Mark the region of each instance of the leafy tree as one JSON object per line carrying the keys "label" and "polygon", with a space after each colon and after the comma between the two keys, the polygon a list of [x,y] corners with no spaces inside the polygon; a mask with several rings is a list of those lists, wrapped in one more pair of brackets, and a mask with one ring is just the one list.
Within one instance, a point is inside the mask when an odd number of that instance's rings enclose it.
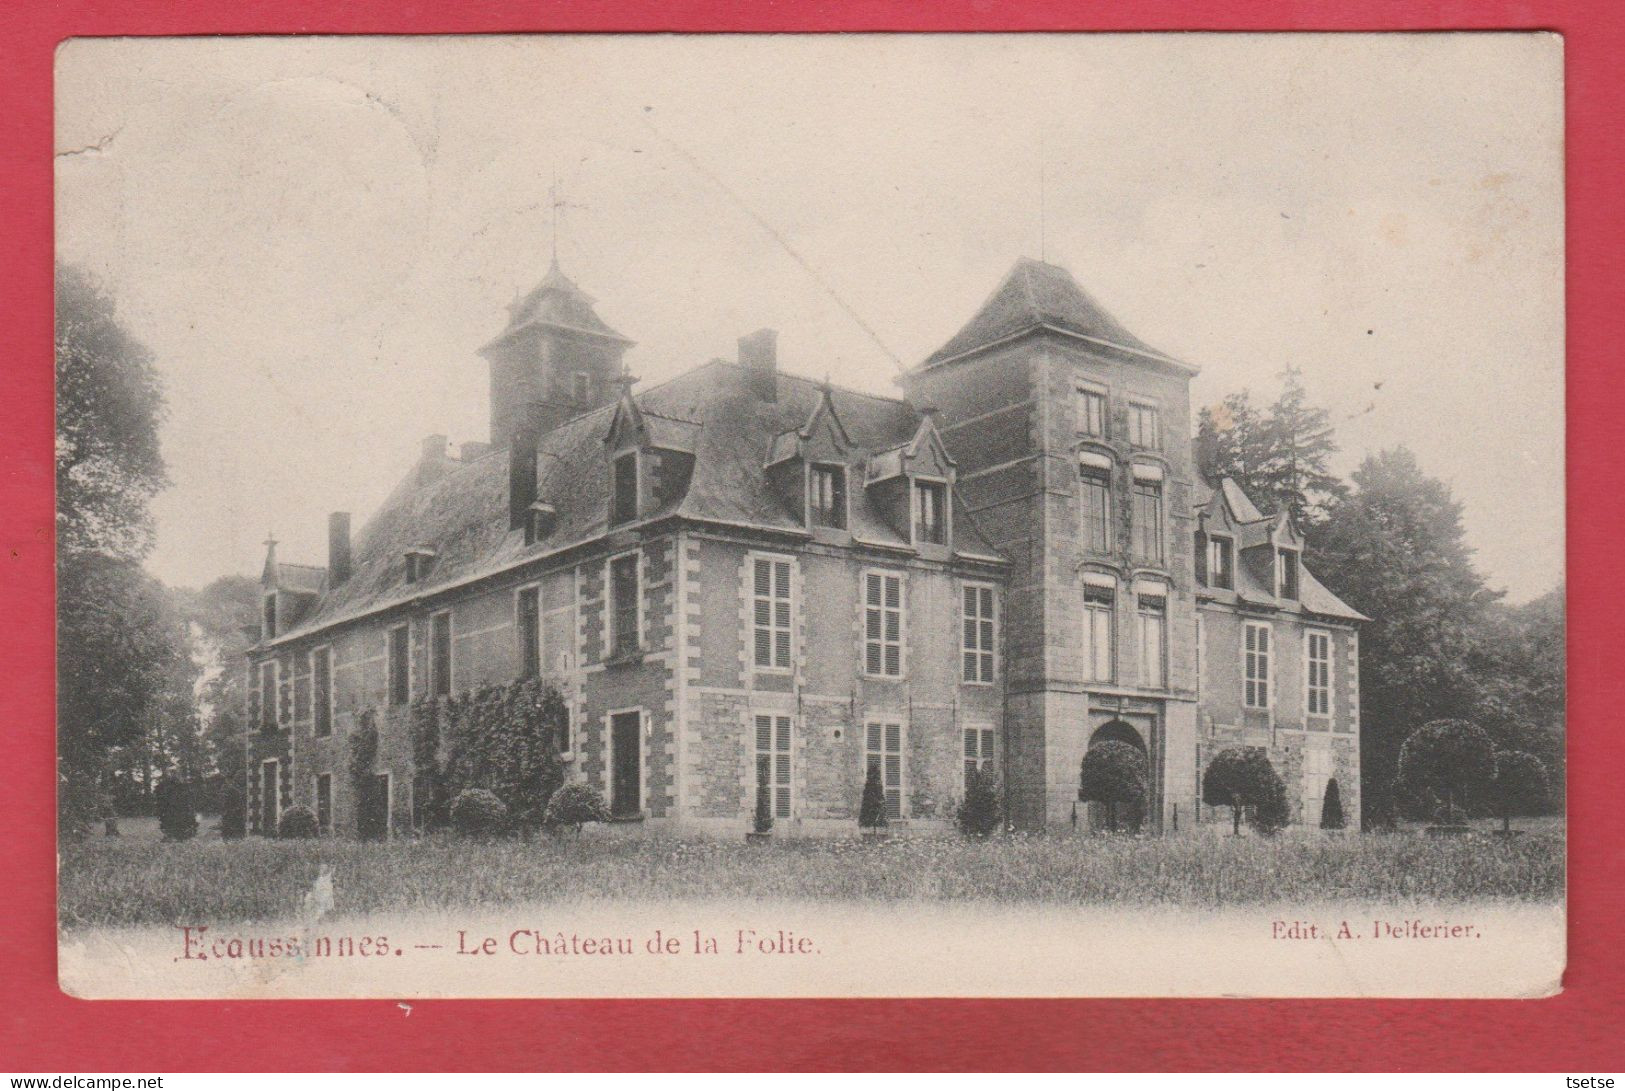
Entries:
{"label": "leafy tree", "polygon": [[1342,830],[1345,826],[1345,819],[1341,799],[1340,789],[1337,781],[1334,777],[1328,783],[1324,794],[1320,820],[1320,828],[1326,830]]}
{"label": "leafy tree", "polygon": [[1412,453],[1402,447],[1368,456],[1352,476],[1355,491],[1335,509],[1314,540],[1310,564],[1338,595],[1372,620],[1362,626],[1360,685],[1362,768],[1365,788],[1361,798],[1367,825],[1390,804],[1401,744],[1410,725],[1471,715],[1478,703],[1479,681],[1472,668],[1481,623],[1498,594],[1489,591],[1473,566],[1461,522],[1461,507],[1441,481],[1423,475]]}
{"label": "leafy tree", "polygon": [[859,816],[860,828],[875,830],[885,827],[888,823],[886,804],[879,763],[872,762],[868,764],[860,801]]}
{"label": "leafy tree", "polygon": [[1144,753],[1138,748],[1125,742],[1110,740],[1093,744],[1087,750],[1081,762],[1078,800],[1084,802],[1101,802],[1106,806],[1108,826],[1114,832],[1118,827],[1118,804],[1124,804],[1137,808],[1142,807],[1146,796],[1147,761]]}
{"label": "leafy tree", "polygon": [[1498,751],[1495,755],[1495,768],[1491,794],[1495,812],[1503,819],[1503,832],[1510,832],[1511,817],[1539,815],[1547,807],[1547,780],[1545,768],[1538,758],[1531,754],[1517,751]]}
{"label": "leafy tree", "polygon": [[959,806],[956,817],[960,831],[969,837],[987,837],[996,831],[1001,823],[999,800],[994,776],[987,770],[976,766],[967,773],[965,798]]}
{"label": "leafy tree", "polygon": [[1566,626],[1564,588],[1562,584],[1525,604],[1511,606],[1497,602],[1486,607],[1469,665],[1475,683],[1476,699],[1470,718],[1488,731],[1498,750],[1528,752],[1538,759],[1547,772],[1549,804],[1562,808],[1565,755]]}
{"label": "leafy tree", "polygon": [[1285,798],[1284,786],[1262,747],[1232,747],[1220,751],[1209,764],[1202,778],[1202,800],[1208,806],[1226,806],[1232,809],[1233,834],[1239,835],[1243,814],[1249,807],[1254,811],[1253,824],[1268,833],[1284,824]]}
{"label": "leafy tree", "polygon": [[765,780],[758,779],[753,824],[754,833],[765,834],[770,833],[773,826],[773,819],[769,787]]}
{"label": "leafy tree", "polygon": [[579,837],[584,824],[588,822],[607,822],[611,817],[603,796],[596,787],[580,782],[572,782],[559,788],[548,802],[543,822],[547,828],[555,830],[571,826]]}
{"label": "leafy tree", "polygon": [[1255,407],[1247,390],[1229,395],[1217,406],[1203,409],[1199,414],[1196,447],[1199,466],[1208,477],[1232,477],[1249,497],[1270,513],[1288,509],[1295,523],[1308,534],[1325,521],[1331,510],[1347,491],[1347,486],[1329,470],[1329,459],[1337,450],[1328,410],[1310,405],[1297,368],[1291,366],[1281,373],[1283,389],[1277,400],[1265,410]]}
{"label": "leafy tree", "polygon": [[1483,797],[1494,780],[1496,770],[1494,748],[1489,736],[1478,726],[1465,720],[1443,719],[1424,724],[1409,735],[1402,746],[1398,761],[1399,779],[1404,795],[1410,800],[1436,800],[1441,803],[1444,822],[1458,822],[1463,807]]}
{"label": "leafy tree", "polygon": [[60,553],[91,552],[126,560],[140,560],[153,545],[153,525],[147,503],[168,482],[157,431],[165,412],[162,386],[150,352],[130,335],[117,318],[113,300],[93,278],[72,266],[56,267],[56,432],[57,544]]}
{"label": "leafy tree", "polygon": [[1198,466],[1204,475],[1212,478],[1232,477],[1254,501],[1261,501],[1267,491],[1267,469],[1274,456],[1265,414],[1252,401],[1250,392],[1244,390],[1227,395],[1218,405],[1202,408],[1199,413],[1195,447]]}

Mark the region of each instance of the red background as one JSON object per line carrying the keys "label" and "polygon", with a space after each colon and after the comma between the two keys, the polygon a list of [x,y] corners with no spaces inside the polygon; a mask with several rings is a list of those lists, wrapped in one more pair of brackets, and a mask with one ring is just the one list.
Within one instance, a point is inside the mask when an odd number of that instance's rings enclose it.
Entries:
{"label": "red background", "polygon": [[[1619,346],[1625,345],[1624,230],[1618,199],[1625,170],[1625,108],[1618,75],[1625,52],[1625,6],[1615,2],[1397,2],[1393,0],[1067,3],[1056,0],[738,4],[720,0],[605,0],[565,7],[486,0],[441,6],[409,0],[315,0],[13,3],[0,16],[0,237],[8,264],[0,283],[5,379],[0,421],[7,452],[0,466],[0,664],[0,729],[7,747],[0,768],[0,906],[0,1068],[18,1072],[379,1069],[744,1068],[1199,1070],[1625,1070],[1625,917],[1625,751],[1617,719],[1625,645],[1619,619],[1622,447]],[[56,982],[52,696],[52,63],[54,46],[72,35],[343,32],[370,33],[560,30],[1342,30],[1544,28],[1565,34],[1567,71],[1570,653],[1570,957],[1562,995],[1542,1001],[1371,1002],[1363,1001],[421,1001],[407,1015],[393,1002],[83,1002],[59,993]]]}

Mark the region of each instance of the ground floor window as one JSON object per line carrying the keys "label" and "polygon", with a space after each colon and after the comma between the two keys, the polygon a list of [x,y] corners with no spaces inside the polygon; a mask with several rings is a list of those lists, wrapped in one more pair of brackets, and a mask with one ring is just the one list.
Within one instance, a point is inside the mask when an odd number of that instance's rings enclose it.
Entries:
{"label": "ground floor window", "polygon": [[972,772],[979,770],[991,773],[995,771],[994,745],[995,733],[991,727],[970,727],[963,730],[963,764],[965,779],[968,785]]}
{"label": "ground floor window", "polygon": [[1305,748],[1301,790],[1302,808],[1300,821],[1308,825],[1319,825],[1326,787],[1333,774],[1332,752],[1328,749],[1312,746]]}
{"label": "ground floor window", "polygon": [[901,723],[891,722],[869,722],[866,727],[866,777],[868,769],[878,767],[885,798],[886,811],[888,819],[899,819],[903,816],[901,807],[903,768]]}
{"label": "ground floor window", "polygon": [[318,774],[315,779],[315,808],[319,835],[328,836],[332,831],[332,774]]}
{"label": "ground floor window", "polygon": [[767,795],[771,814],[777,818],[788,818],[791,814],[792,769],[791,736],[791,717],[783,715],[756,715],[755,720],[757,790]]}

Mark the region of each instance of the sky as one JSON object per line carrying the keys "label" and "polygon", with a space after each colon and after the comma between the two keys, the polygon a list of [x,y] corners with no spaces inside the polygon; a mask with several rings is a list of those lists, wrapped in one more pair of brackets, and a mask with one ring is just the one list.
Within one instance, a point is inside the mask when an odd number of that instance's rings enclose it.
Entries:
{"label": "sky", "polygon": [[1187,35],[693,36],[73,40],[58,51],[57,252],[103,279],[131,332],[152,350],[169,392],[162,441],[173,485],[154,501],[159,540],[147,566],[176,586],[259,569],[270,532],[283,559],[325,564],[326,513],[345,509],[364,521],[414,462],[423,437],[488,438],[487,369],[476,351],[504,326],[507,303],[544,276],[552,250],[610,325],[638,342],[626,359],[646,384],[735,351],[738,336],[767,325],[778,330],[781,368],[892,396],[895,376],[950,338],[1024,254],[1060,264],[1141,340],[1203,369],[1192,385],[1194,407],[1244,388],[1272,400],[1283,367],[1298,366],[1312,402],[1331,408],[1345,475],[1368,453],[1402,444],[1455,492],[1479,569],[1514,602],[1537,596],[1563,577],[1562,45],[1553,35]]}

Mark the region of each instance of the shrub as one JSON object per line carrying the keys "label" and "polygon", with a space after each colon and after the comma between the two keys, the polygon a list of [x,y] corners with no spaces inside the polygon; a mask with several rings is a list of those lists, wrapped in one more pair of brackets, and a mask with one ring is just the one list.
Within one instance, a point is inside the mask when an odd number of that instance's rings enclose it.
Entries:
{"label": "shrub", "polygon": [[758,781],[753,824],[754,833],[767,834],[772,830],[773,822],[769,787],[764,781]]}
{"label": "shrub", "polygon": [[607,822],[610,818],[609,810],[602,795],[596,787],[583,783],[576,782],[564,785],[552,794],[544,813],[543,824],[550,829],[556,830],[572,826],[578,836],[586,822]]}
{"label": "shrub", "polygon": [[1320,819],[1320,828],[1326,830],[1339,830],[1345,828],[1345,821],[1338,782],[1334,777],[1328,783],[1324,795]]}
{"label": "shrub", "polygon": [[876,761],[868,764],[860,799],[859,816],[860,828],[875,830],[885,827],[888,823],[885,795],[881,780],[881,765]]}
{"label": "shrub", "polygon": [[432,827],[445,821],[444,801],[469,788],[482,787],[494,792],[508,807],[512,823],[522,830],[545,824],[546,806],[565,778],[558,752],[568,741],[569,710],[557,687],[536,678],[524,678],[508,685],[490,686],[444,699],[421,700],[412,710],[411,725],[414,766],[426,785],[423,821]]}
{"label": "shrub", "polygon": [[1436,816],[1449,823],[1460,822],[1464,805],[1482,798],[1495,778],[1495,758],[1493,744],[1483,729],[1465,720],[1446,719],[1429,722],[1412,732],[1401,746],[1398,764],[1398,776],[1403,788],[1402,796],[1411,800],[1437,799],[1442,804]]}
{"label": "shrub", "polygon": [[1232,747],[1218,752],[1202,777],[1202,801],[1210,806],[1228,806],[1232,809],[1233,833],[1238,834],[1244,811],[1251,810],[1250,823],[1262,832],[1273,832],[1286,824],[1286,799],[1285,788],[1262,747]]}
{"label": "shrub", "polygon": [[220,794],[221,815],[220,820],[220,833],[223,840],[240,840],[246,836],[246,796],[241,779],[237,777],[228,777],[222,786]]}
{"label": "shrub", "polygon": [[1147,763],[1145,754],[1139,748],[1124,742],[1112,740],[1090,745],[1081,762],[1078,800],[1085,802],[1101,802],[1106,806],[1109,828],[1114,831],[1118,828],[1118,804],[1126,804],[1133,808],[1131,824],[1137,827],[1146,792]]}
{"label": "shrub", "polygon": [[160,829],[166,841],[185,841],[196,835],[198,826],[190,785],[182,781],[166,779],[160,783],[155,793],[155,803]]}
{"label": "shrub", "polygon": [[297,804],[284,812],[280,821],[278,836],[283,839],[312,839],[319,836],[319,825],[316,815],[308,808]]}
{"label": "shrub", "polygon": [[956,817],[960,831],[968,837],[987,837],[996,831],[1001,823],[999,800],[993,775],[982,768],[974,768],[967,774],[965,799],[959,806]]}
{"label": "shrub", "polygon": [[460,792],[453,801],[450,810],[450,819],[452,827],[457,834],[468,837],[487,837],[503,833],[508,828],[509,810],[495,793],[483,788],[471,788]]}
{"label": "shrub", "polygon": [[1493,806],[1503,822],[1503,831],[1510,831],[1511,817],[1537,815],[1544,811],[1548,803],[1548,787],[1545,767],[1535,755],[1520,751],[1503,751],[1495,753],[1495,773],[1492,788]]}

